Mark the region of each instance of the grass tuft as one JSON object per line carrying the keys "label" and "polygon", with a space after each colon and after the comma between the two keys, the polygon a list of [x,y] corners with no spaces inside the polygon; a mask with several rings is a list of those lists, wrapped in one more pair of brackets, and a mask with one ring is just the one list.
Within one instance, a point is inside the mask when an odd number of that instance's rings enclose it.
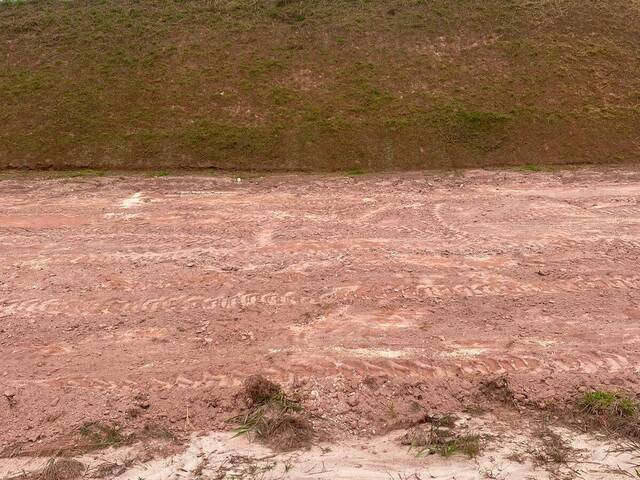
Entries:
{"label": "grass tuft", "polygon": [[107,425],[97,422],[88,422],[80,427],[79,432],[80,436],[88,443],[87,448],[89,449],[96,450],[111,447],[116,448],[125,444],[131,439],[120,432],[117,426]]}
{"label": "grass tuft", "polygon": [[566,465],[571,459],[576,451],[558,434],[547,427],[545,427],[536,432],[536,437],[538,437],[541,443],[541,448],[533,448],[528,451],[537,465]]}
{"label": "grass tuft", "polygon": [[599,415],[619,417],[633,417],[637,415],[639,406],[638,402],[622,394],[598,390],[585,393],[580,399],[579,404],[580,408],[585,412],[591,415]]}
{"label": "grass tuft", "polygon": [[533,164],[526,164],[522,166],[522,168],[523,170],[529,172],[539,172],[543,170],[543,168],[541,165]]}
{"label": "grass tuft", "polygon": [[640,441],[640,402],[627,394],[620,392],[612,392],[604,390],[595,390],[584,393],[578,400],[577,405],[578,411],[583,421],[582,424],[602,430],[608,434],[628,439],[636,444]]}
{"label": "grass tuft", "polygon": [[28,473],[23,473],[16,476],[6,478],[6,480],[75,480],[83,477],[87,470],[84,464],[76,460],[59,458],[54,457],[48,460],[46,464],[40,471]]}
{"label": "grass tuft", "polygon": [[284,393],[280,386],[259,375],[255,375],[248,378],[245,382],[243,394],[249,404],[248,410],[243,414],[229,420],[240,425],[233,436],[246,435],[251,435],[276,450],[288,451],[309,446],[314,436],[313,426],[305,416],[303,407],[299,400],[291,398]]}
{"label": "grass tuft", "polygon": [[455,454],[463,454],[470,458],[476,457],[481,452],[481,436],[474,434],[464,434],[460,435],[455,432],[455,417],[448,415],[435,419],[429,420],[429,426],[421,425],[410,430],[401,438],[401,443],[409,446],[410,450],[415,451],[418,457],[434,454],[438,454],[444,457],[449,457]]}

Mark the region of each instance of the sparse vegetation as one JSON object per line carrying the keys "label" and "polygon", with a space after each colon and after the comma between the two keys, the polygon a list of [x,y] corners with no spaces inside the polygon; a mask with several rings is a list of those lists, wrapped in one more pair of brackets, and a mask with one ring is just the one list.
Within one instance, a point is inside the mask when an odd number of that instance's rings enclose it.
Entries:
{"label": "sparse vegetation", "polygon": [[614,393],[606,391],[597,390],[585,393],[580,400],[579,404],[582,410],[587,413],[593,415],[603,415],[619,417],[634,417],[638,412],[638,402],[625,395],[618,393]]}
{"label": "sparse vegetation", "polygon": [[86,443],[86,450],[96,450],[111,447],[115,448],[124,445],[131,439],[121,433],[117,426],[103,424],[98,422],[88,422],[81,426],[78,432],[80,436]]}
{"label": "sparse vegetation", "polygon": [[169,175],[169,172],[162,170],[160,171],[151,171],[149,175],[153,177],[164,177]]}
{"label": "sparse vegetation", "polygon": [[470,415],[476,416],[480,416],[484,415],[487,411],[486,409],[479,405],[473,404],[472,404],[465,406],[463,409],[464,412]]}
{"label": "sparse vegetation", "polygon": [[53,457],[47,461],[46,465],[40,471],[19,474],[15,476],[8,477],[6,480],[75,480],[81,478],[87,470],[84,464],[76,460],[72,459],[59,458]]}
{"label": "sparse vegetation", "polygon": [[635,398],[623,392],[614,392],[602,390],[594,390],[584,393],[578,400],[577,405],[584,421],[589,425],[602,429],[608,433],[627,438],[635,442],[640,441],[640,402]]}
{"label": "sparse vegetation", "polygon": [[537,431],[535,436],[540,440],[540,447],[530,449],[528,453],[531,455],[537,465],[545,466],[550,464],[555,465],[563,465],[568,463],[574,454],[574,450],[563,438],[548,427],[544,427]]}
{"label": "sparse vegetation", "polygon": [[236,435],[252,435],[271,447],[278,450],[292,450],[309,446],[314,436],[313,426],[305,416],[302,404],[298,401],[287,396],[278,385],[258,375],[248,377],[245,383],[243,394],[249,404],[248,410],[242,415],[234,417],[231,421],[240,425],[235,431]]}
{"label": "sparse vegetation", "polygon": [[416,456],[422,456],[432,454],[438,454],[444,457],[448,457],[457,453],[463,454],[471,458],[475,457],[480,453],[481,447],[481,436],[473,434],[458,434],[455,430],[455,417],[447,415],[436,419],[430,419],[428,425],[419,425],[408,431],[401,439],[401,443],[409,446],[411,450],[415,452]]}

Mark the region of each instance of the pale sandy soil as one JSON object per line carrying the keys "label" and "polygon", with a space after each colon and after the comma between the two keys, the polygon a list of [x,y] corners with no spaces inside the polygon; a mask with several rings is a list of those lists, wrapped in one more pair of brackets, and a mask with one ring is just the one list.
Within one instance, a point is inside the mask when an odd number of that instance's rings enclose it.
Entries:
{"label": "pale sandy soil", "polygon": [[[311,449],[290,453],[277,453],[243,438],[233,438],[229,432],[218,432],[192,438],[184,450],[174,455],[149,461],[140,461],[144,447],[140,445],[76,457],[86,466],[85,478],[92,478],[100,466],[117,465],[114,475],[106,477],[121,480],[180,480],[214,479],[309,480],[315,479],[338,480],[388,480],[455,479],[459,480],[502,479],[591,479],[606,480],[634,478],[640,461],[640,451],[631,450],[623,443],[592,434],[579,434],[555,425],[551,430],[560,435],[571,449],[566,464],[542,463],[536,460],[538,454],[544,450],[544,438],[533,434],[540,426],[538,422],[522,421],[518,426],[491,415],[480,418],[463,417],[458,421],[461,431],[479,434],[483,437],[484,450],[478,457],[471,459],[459,454],[446,458],[436,455],[418,455],[416,451],[400,445],[399,439],[404,432],[396,431],[370,440],[354,439],[333,443],[321,443]],[[0,460],[0,477],[26,471],[36,471],[44,465],[45,459],[18,458]]]}

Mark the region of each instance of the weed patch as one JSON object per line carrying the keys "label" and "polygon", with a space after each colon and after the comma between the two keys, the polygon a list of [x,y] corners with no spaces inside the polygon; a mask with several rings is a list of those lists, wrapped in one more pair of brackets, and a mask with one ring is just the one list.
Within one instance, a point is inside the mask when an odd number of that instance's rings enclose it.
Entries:
{"label": "weed patch", "polygon": [[37,472],[23,473],[15,476],[9,477],[5,480],[75,480],[81,478],[86,472],[86,466],[77,460],[58,458],[51,458],[41,470]]}
{"label": "weed patch", "polygon": [[540,440],[541,447],[528,450],[528,452],[533,459],[535,464],[542,466],[547,465],[566,465],[573,457],[575,452],[573,448],[565,442],[561,436],[547,427],[545,427],[536,432],[535,436]]}
{"label": "weed patch", "polygon": [[308,447],[314,436],[313,426],[305,416],[302,404],[296,399],[292,399],[283,392],[280,386],[256,374],[248,378],[245,382],[243,394],[249,406],[245,413],[230,420],[240,425],[235,431],[235,435],[251,435],[274,449],[285,451]]}
{"label": "weed patch", "polygon": [[581,417],[587,425],[594,426],[607,432],[636,441],[640,441],[640,402],[626,393],[595,390],[584,393],[577,401],[577,407]]}
{"label": "weed patch", "polygon": [[86,443],[85,447],[87,451],[96,450],[112,447],[116,448],[130,442],[132,437],[121,434],[117,426],[107,425],[97,422],[88,422],[81,426],[78,432],[80,436]]}
{"label": "weed patch", "polygon": [[474,434],[458,434],[455,430],[455,418],[451,416],[443,416],[443,417],[428,420],[429,425],[420,425],[413,428],[406,433],[401,439],[401,444],[409,446],[410,450],[415,452],[416,456],[421,456],[433,454],[438,454],[444,457],[448,457],[458,453],[465,455],[470,458],[476,457],[481,452],[481,436]]}

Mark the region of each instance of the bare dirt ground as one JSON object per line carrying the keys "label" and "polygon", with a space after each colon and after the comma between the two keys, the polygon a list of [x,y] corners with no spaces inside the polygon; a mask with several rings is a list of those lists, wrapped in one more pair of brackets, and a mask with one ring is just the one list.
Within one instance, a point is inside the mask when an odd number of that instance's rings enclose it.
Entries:
{"label": "bare dirt ground", "polygon": [[[511,419],[501,419],[491,415],[479,419],[466,418],[462,421],[467,429],[491,438],[492,446],[472,460],[459,455],[447,458],[420,455],[399,444],[399,431],[370,439],[351,439],[333,443],[321,443],[308,450],[284,453],[275,453],[260,445],[247,442],[246,438],[230,438],[229,433],[217,432],[202,436],[194,436],[182,452],[146,461],[137,461],[146,454],[139,446],[112,449],[75,457],[84,467],[84,478],[96,478],[98,472],[106,468],[114,474],[107,478],[122,480],[404,480],[425,480],[429,479],[452,480],[550,480],[587,479],[608,480],[634,478],[634,466],[639,463],[638,455],[619,449],[620,445],[591,435],[580,434],[561,428],[553,428],[554,433],[562,437],[570,451],[565,464],[542,464],[539,457],[545,453],[545,440],[532,434],[537,428],[536,423],[522,422],[515,428]],[[20,457],[0,461],[0,478],[20,472],[39,471],[49,459]]]}
{"label": "bare dirt ground", "polygon": [[11,175],[0,178],[0,394],[0,450],[6,456],[38,451],[90,421],[115,423],[133,431],[152,424],[179,434],[230,428],[224,421],[241,409],[236,395],[244,378],[259,372],[299,394],[327,438],[338,440],[382,434],[410,425],[421,410],[456,411],[497,400],[485,383],[501,376],[508,382],[510,401],[519,407],[549,408],[564,405],[585,389],[607,386],[640,394],[640,170],[629,168],[568,170],[542,173],[472,171],[455,175],[418,173],[353,177],[283,176],[244,179],[190,176],[148,178],[139,176],[39,179]]}

